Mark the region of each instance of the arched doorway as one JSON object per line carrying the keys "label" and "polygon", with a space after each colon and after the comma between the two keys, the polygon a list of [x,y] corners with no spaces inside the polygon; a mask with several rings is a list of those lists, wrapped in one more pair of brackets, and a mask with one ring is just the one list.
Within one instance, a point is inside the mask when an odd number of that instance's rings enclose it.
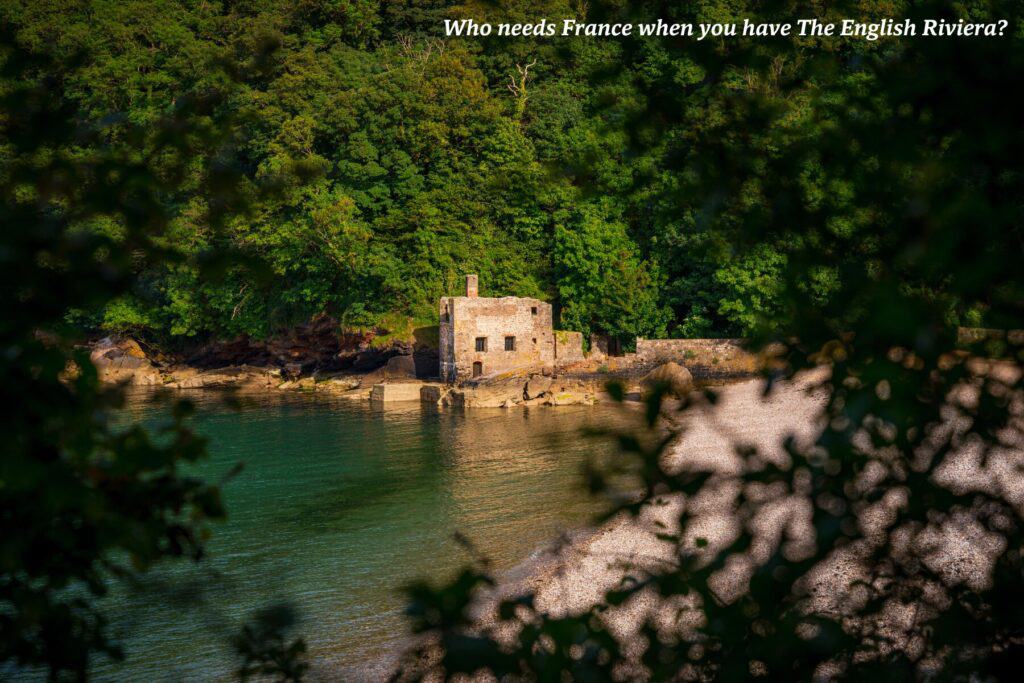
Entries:
{"label": "arched doorway", "polygon": [[482,362],[477,361],[472,364],[472,377],[476,378],[483,374],[483,369]]}

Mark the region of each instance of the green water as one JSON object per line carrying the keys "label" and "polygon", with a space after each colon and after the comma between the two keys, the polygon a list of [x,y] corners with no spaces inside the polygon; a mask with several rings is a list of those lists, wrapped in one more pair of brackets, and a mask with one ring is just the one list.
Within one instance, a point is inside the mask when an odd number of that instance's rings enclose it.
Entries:
{"label": "green water", "polygon": [[[524,561],[546,541],[589,520],[598,504],[581,493],[581,465],[588,455],[608,446],[580,436],[580,429],[613,420],[612,408],[598,406],[505,410],[441,411],[416,404],[383,408],[357,402],[298,395],[262,397],[234,411],[199,393],[198,431],[209,438],[211,458],[199,468],[207,477],[221,477],[240,461],[246,466],[224,489],[230,520],[216,527],[208,558],[198,565],[179,565],[156,573],[144,591],[118,588],[106,602],[114,630],[122,636],[128,659],[124,664],[98,663],[98,680],[214,680],[226,677],[235,665],[226,640],[257,607],[279,601],[294,602],[302,616],[297,630],[308,642],[316,678],[362,678],[367,664],[396,649],[405,633],[401,587],[417,578],[445,579],[470,559],[452,537],[457,530],[468,536],[501,572]],[[124,419],[157,424],[164,410],[134,396]]]}

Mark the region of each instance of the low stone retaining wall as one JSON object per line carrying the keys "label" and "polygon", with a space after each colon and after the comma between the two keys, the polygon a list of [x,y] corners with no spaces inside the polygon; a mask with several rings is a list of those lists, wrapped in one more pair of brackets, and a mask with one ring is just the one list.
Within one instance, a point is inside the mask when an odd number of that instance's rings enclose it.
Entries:
{"label": "low stone retaining wall", "polygon": [[742,339],[663,339],[655,340],[638,338],[636,344],[637,362],[647,365],[672,361],[684,366],[697,374],[716,375],[728,375],[756,373],[759,368],[758,356],[746,350],[746,341]]}
{"label": "low stone retaining wall", "polygon": [[405,383],[383,384],[374,384],[370,394],[370,400],[377,402],[414,401],[418,402],[421,401],[421,389],[425,386],[421,383]]}

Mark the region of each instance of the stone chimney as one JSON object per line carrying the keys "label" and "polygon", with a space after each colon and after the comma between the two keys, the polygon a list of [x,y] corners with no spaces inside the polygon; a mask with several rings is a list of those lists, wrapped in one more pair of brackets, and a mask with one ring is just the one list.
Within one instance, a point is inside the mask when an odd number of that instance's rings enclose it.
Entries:
{"label": "stone chimney", "polygon": [[466,275],[465,296],[468,297],[474,298],[478,296],[478,278],[476,274]]}

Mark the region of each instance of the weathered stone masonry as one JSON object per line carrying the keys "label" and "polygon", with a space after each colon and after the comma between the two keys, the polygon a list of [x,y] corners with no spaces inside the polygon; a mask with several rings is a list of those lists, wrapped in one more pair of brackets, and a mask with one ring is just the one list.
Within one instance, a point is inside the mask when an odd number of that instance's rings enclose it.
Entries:
{"label": "weathered stone masonry", "polygon": [[439,333],[440,377],[445,382],[457,382],[477,376],[488,376],[519,368],[554,366],[555,344],[551,305],[537,299],[516,297],[482,298],[477,296],[477,277],[471,274],[466,280],[466,296],[441,298],[439,308]]}
{"label": "weathered stone masonry", "polygon": [[747,350],[745,341],[741,339],[662,339],[656,340],[636,338],[636,352],[637,362],[648,365],[670,361],[676,362],[699,373],[702,368],[710,374],[731,374],[756,373],[761,365],[757,355]]}

